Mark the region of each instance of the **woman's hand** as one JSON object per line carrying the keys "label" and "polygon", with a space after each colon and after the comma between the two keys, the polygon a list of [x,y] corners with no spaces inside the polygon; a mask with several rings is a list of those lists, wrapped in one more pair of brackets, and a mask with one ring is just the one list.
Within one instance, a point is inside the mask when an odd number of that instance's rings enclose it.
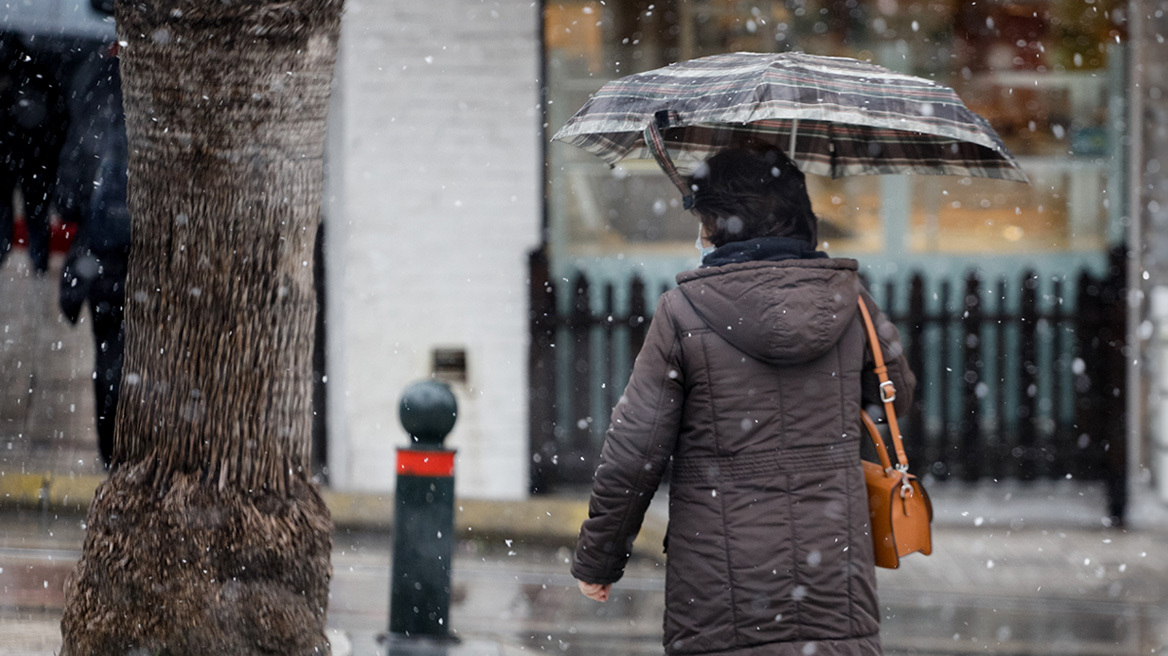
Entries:
{"label": "woman's hand", "polygon": [[583,595],[598,602],[606,602],[609,597],[612,585],[610,584],[600,584],[588,583],[578,580],[578,587]]}

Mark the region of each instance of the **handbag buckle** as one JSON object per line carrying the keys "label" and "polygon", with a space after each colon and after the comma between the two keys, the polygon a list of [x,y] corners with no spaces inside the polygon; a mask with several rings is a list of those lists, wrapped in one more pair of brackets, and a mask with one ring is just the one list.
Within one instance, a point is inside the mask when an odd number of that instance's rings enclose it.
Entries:
{"label": "handbag buckle", "polygon": [[892,381],[888,380],[881,383],[879,387],[882,402],[887,403],[894,401],[896,397],[896,390]]}
{"label": "handbag buckle", "polygon": [[898,463],[895,466],[896,471],[900,474],[900,480],[901,484],[900,491],[900,495],[902,499],[913,496],[914,491],[909,481],[908,468],[906,465]]}

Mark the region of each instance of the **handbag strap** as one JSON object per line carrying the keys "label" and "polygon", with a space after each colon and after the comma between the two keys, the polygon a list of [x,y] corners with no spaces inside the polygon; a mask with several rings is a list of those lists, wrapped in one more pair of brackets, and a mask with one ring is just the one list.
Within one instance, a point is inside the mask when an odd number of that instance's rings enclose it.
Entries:
{"label": "handbag strap", "polygon": [[[896,394],[895,387],[889,377],[877,334],[869,310],[861,296],[858,300],[859,309],[865,325],[867,336],[874,358],[875,366],[874,370],[880,382],[879,389],[898,462],[897,469],[907,472],[908,463],[895,411],[892,404]],[[886,471],[892,467],[888,457],[887,448],[871,420],[865,413],[861,414],[876,445],[882,464]]]}
{"label": "handbag strap", "polygon": [[882,469],[886,474],[890,474],[893,470],[892,464],[889,458],[885,444],[874,421],[870,417],[867,412],[861,409],[860,414],[861,419],[868,433],[875,445],[878,458]]}

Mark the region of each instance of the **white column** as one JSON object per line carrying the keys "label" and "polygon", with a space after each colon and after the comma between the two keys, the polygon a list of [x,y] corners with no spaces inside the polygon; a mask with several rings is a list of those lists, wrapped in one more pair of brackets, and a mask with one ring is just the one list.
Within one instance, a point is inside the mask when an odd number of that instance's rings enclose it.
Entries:
{"label": "white column", "polygon": [[1163,502],[1168,503],[1168,286],[1161,285],[1152,288],[1150,299],[1150,318],[1154,326],[1154,334],[1151,349],[1155,364],[1152,406],[1156,409],[1152,421],[1152,443],[1150,463],[1152,468],[1158,498]]}
{"label": "white column", "polygon": [[393,490],[395,448],[406,443],[397,415],[400,394],[410,383],[431,376],[434,349],[461,349],[466,353],[467,380],[454,386],[461,413],[446,446],[459,449],[456,484],[459,495],[512,499],[526,495],[528,483],[527,372],[527,253],[538,244],[542,216],[539,3],[506,1],[466,2],[459,0],[348,0],[344,19],[340,77],[343,99],[340,152],[331,152],[330,168],[342,167],[337,200],[330,208],[330,427],[343,433],[330,435],[332,484],[341,490]]}

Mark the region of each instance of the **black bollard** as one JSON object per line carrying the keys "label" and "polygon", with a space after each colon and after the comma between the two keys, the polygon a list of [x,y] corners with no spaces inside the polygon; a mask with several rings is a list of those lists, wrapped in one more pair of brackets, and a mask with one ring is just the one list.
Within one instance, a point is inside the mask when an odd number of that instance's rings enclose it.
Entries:
{"label": "black bollard", "polygon": [[449,614],[451,594],[451,561],[453,549],[454,450],[442,448],[443,441],[455,424],[458,403],[448,385],[437,381],[424,381],[410,386],[402,395],[399,410],[401,423],[410,437],[410,446],[398,449],[395,506],[393,561],[390,601],[389,639],[398,644],[415,639],[442,641],[455,641],[449,632]]}

